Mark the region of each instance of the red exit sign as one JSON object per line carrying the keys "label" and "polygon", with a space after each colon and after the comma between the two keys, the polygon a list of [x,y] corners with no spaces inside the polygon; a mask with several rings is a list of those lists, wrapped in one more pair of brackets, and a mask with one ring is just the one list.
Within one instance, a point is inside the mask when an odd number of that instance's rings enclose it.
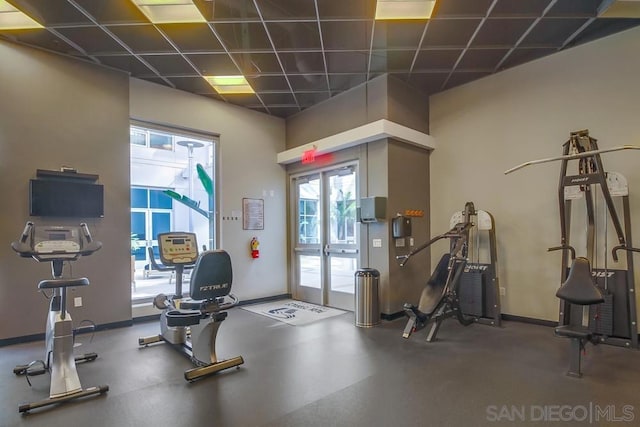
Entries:
{"label": "red exit sign", "polygon": [[301,158],[301,162],[304,164],[307,164],[315,162],[316,156],[316,149],[314,148],[309,150],[304,151]]}

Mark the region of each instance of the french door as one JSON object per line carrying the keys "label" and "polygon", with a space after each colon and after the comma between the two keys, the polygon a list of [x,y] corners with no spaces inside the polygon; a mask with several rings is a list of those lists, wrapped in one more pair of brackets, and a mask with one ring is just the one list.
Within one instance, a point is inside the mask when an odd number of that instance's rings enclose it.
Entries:
{"label": "french door", "polygon": [[293,293],[295,298],[312,303],[350,310],[354,309],[354,274],[358,267],[359,253],[358,224],[356,220],[357,180],[357,164],[350,164],[292,177],[293,201],[291,207],[294,220],[293,245],[293,273],[294,280]]}

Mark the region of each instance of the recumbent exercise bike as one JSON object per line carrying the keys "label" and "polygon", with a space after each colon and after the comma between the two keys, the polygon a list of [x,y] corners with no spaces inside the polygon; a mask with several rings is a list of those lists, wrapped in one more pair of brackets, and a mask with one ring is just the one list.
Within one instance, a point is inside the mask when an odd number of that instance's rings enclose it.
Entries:
{"label": "recumbent exercise bike", "polygon": [[73,227],[63,226],[37,226],[28,221],[18,241],[13,242],[10,247],[21,256],[33,258],[39,262],[51,262],[53,279],[39,281],[38,289],[42,291],[50,289],[54,292],[51,298],[46,327],[46,350],[44,360],[31,362],[30,364],[15,366],[14,374],[28,376],[42,374],[50,370],[50,398],[37,402],[19,405],[19,412],[25,413],[32,409],[63,402],[78,398],[107,392],[110,388],[106,385],[83,389],[76,370],[76,362],[93,361],[99,356],[95,353],[90,353],[74,356],[74,331],[71,317],[66,310],[67,288],[90,285],[88,278],[63,278],[64,262],[76,261],[79,257],[91,255],[102,247],[101,242],[93,240],[85,223]]}
{"label": "recumbent exercise bike", "polygon": [[[139,345],[144,346],[163,341],[168,343],[191,359],[196,367],[185,371],[184,376],[186,381],[192,381],[228,368],[237,367],[244,363],[243,357],[239,356],[224,360],[219,360],[216,354],[216,338],[219,327],[228,314],[225,310],[237,305],[238,299],[230,293],[232,282],[232,266],[230,257],[225,250],[210,250],[198,255],[198,247],[195,234],[184,232],[172,232],[158,234],[158,241],[161,261],[165,265],[174,267],[176,279],[175,295],[170,298],[163,294],[156,296],[153,302],[155,307],[162,310],[160,321],[161,334],[139,339]],[[183,300],[182,289],[182,278],[185,267],[195,264],[190,277],[190,298]]]}

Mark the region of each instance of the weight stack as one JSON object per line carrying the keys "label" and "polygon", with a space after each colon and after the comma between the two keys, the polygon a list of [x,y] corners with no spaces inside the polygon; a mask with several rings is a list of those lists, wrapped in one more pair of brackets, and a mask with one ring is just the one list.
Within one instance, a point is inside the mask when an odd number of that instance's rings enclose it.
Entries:
{"label": "weight stack", "polygon": [[463,272],[460,281],[459,289],[460,307],[463,313],[469,315],[477,317],[484,317],[484,294],[484,276],[483,272],[476,270],[470,270]]}
{"label": "weight stack", "polygon": [[600,304],[590,305],[589,308],[589,325],[588,323],[589,330],[596,334],[607,336],[613,336],[613,294],[604,294],[604,302]]}

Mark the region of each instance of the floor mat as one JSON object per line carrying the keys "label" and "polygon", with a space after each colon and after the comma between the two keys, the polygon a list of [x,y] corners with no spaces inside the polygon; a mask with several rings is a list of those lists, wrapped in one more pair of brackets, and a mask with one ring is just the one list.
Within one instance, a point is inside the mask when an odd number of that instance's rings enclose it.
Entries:
{"label": "floor mat", "polygon": [[239,308],[258,314],[292,325],[297,326],[303,325],[335,316],[346,313],[345,311],[294,300],[286,299],[288,300],[282,300],[252,305],[242,306]]}

